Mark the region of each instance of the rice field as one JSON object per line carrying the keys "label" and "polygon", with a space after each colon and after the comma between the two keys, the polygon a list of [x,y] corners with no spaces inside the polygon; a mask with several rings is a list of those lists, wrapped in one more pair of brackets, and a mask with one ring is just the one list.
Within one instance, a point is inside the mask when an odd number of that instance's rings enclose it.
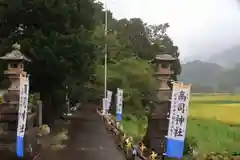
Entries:
{"label": "rice field", "polygon": [[[203,154],[205,153],[216,152],[223,152],[228,151],[229,153],[240,152],[240,95],[222,94],[199,94],[195,95],[192,95],[189,108],[189,113],[187,129],[187,138],[193,138],[197,141],[198,147],[197,151]],[[130,121],[122,121],[125,132],[129,135],[135,137],[138,141],[144,136],[147,125],[146,119],[141,120],[134,118]]]}
{"label": "rice field", "polygon": [[206,119],[217,120],[227,124],[240,125],[240,96],[238,95],[227,96],[223,95],[219,96],[209,95],[211,96],[192,96],[192,98],[190,104],[190,112],[189,114],[190,118],[197,118]]}
{"label": "rice field", "polygon": [[188,128],[188,137],[194,137],[197,141],[199,145],[199,151],[204,153],[209,152],[224,152],[222,151],[236,152],[240,151],[240,95],[222,94],[215,94],[209,95],[207,94],[203,95],[197,94],[199,95],[193,95],[191,98],[189,113]]}

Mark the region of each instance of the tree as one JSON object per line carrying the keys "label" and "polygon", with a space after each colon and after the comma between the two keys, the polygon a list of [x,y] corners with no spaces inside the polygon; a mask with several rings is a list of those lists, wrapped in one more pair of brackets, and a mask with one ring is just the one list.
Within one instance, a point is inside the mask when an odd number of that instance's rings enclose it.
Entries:
{"label": "tree", "polygon": [[173,64],[172,68],[174,72],[173,76],[172,74],[172,79],[176,81],[177,81],[177,74],[178,76],[181,72],[181,66],[179,58],[179,54],[180,55],[178,47],[174,45],[173,41],[172,40],[167,34],[167,29],[171,26],[167,23],[163,23],[165,24],[156,25],[152,25],[146,26],[147,33],[148,37],[149,40],[152,45],[152,58],[153,58],[158,54],[169,54],[176,58],[176,60]]}
{"label": "tree", "polygon": [[[148,61],[139,59],[133,58],[128,58],[120,60],[115,63],[110,63],[108,66],[108,89],[114,91],[118,88],[124,88],[124,111],[125,115],[133,115],[141,118],[145,115],[145,111],[146,107],[143,102],[148,100],[148,96],[149,92],[156,88],[156,80],[152,77],[153,73],[153,70],[149,64]],[[99,65],[96,70],[94,77],[95,80],[92,86],[96,91],[94,92],[99,94],[95,96],[99,98],[102,94],[104,83],[104,65]]]}
{"label": "tree", "polygon": [[145,25],[141,19],[137,18],[133,18],[129,20],[125,19],[120,19],[116,25],[116,28],[120,42],[125,43],[125,48],[128,48],[133,55],[141,58],[150,60],[152,57],[148,55],[152,55],[151,54],[150,50],[151,46],[147,36]]}
{"label": "tree", "polygon": [[[41,93],[41,98],[43,101],[45,112],[50,114],[52,109],[51,98],[51,93],[55,90],[61,88],[63,83],[68,78],[80,77],[82,82],[85,82],[88,78],[93,68],[91,67],[95,58],[94,47],[90,40],[92,30],[95,26],[94,8],[95,4],[91,1],[85,1],[73,0],[69,1],[61,0],[57,1],[53,0],[35,0],[31,1],[25,0],[4,0],[7,6],[2,12],[0,16],[0,28],[1,54],[6,52],[11,43],[18,41],[22,46],[22,52],[32,60],[32,64],[28,66],[28,70],[31,75],[31,89]],[[19,24],[23,28],[22,35],[15,32]]]}

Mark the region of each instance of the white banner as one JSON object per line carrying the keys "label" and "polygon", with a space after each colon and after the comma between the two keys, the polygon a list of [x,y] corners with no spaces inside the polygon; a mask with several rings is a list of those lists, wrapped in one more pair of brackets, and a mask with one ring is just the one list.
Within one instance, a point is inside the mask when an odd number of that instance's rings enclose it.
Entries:
{"label": "white banner", "polygon": [[102,106],[103,104],[102,108],[103,106],[102,110],[102,114],[105,115],[107,110],[106,111],[107,105],[107,98],[102,98]]}
{"label": "white banner", "polygon": [[175,140],[179,140],[184,141],[186,133],[187,121],[188,116],[188,112],[190,96],[191,85],[185,85],[182,83],[175,83],[174,82],[173,87],[171,102],[171,109],[169,119],[169,123],[168,134],[167,138],[169,138]]}
{"label": "white banner", "polygon": [[117,91],[117,100],[116,109],[116,113],[121,115],[122,114],[123,100],[123,90],[118,88]]}
{"label": "white banner", "polygon": [[112,97],[112,91],[107,91],[107,109],[106,107],[108,113],[109,110],[111,105]]}
{"label": "white banner", "polygon": [[20,80],[19,89],[20,93],[19,94],[18,119],[17,136],[16,149],[16,153],[18,157],[24,157],[24,138],[26,126],[27,118],[28,106],[29,88],[29,81],[28,77],[25,77],[20,74]]}
{"label": "white banner", "polygon": [[20,89],[19,100],[18,117],[18,121],[17,136],[22,137],[24,137],[26,126],[27,117],[28,107],[29,88],[29,81],[28,77],[26,77],[20,76]]}

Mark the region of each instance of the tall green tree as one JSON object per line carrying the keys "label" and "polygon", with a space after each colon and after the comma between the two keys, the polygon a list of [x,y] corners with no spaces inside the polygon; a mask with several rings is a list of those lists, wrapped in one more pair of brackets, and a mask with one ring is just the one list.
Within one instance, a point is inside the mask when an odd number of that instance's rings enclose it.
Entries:
{"label": "tall green tree", "polygon": [[[95,28],[96,21],[95,12],[96,5],[93,1],[73,0],[31,0],[3,0],[7,7],[3,10],[0,16],[0,42],[1,54],[4,54],[8,50],[12,43],[18,41],[22,46],[22,52],[32,60],[32,64],[27,67],[28,72],[31,74],[31,89],[41,93],[41,98],[43,101],[46,113],[51,113],[52,104],[51,103],[51,93],[55,90],[62,87],[63,82],[65,82],[67,78],[80,78],[82,82],[87,81],[91,73],[93,64],[95,59],[94,46],[91,41],[92,30]],[[20,34],[16,31],[20,24],[23,29]]]}
{"label": "tall green tree", "polygon": [[137,56],[143,59],[147,59],[149,60],[152,58],[151,53],[151,45],[149,40],[148,39],[146,30],[145,25],[141,19],[139,18],[133,18],[129,20],[125,19],[120,19],[116,25],[116,28],[118,35],[120,41],[125,44],[125,48],[127,48],[131,51],[132,55]]}

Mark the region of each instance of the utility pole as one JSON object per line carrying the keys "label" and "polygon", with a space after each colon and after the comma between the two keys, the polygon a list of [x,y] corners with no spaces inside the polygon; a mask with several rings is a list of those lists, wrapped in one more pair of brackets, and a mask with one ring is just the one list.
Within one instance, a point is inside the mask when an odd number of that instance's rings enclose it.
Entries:
{"label": "utility pole", "polygon": [[103,113],[104,115],[106,111],[107,99],[107,60],[108,56],[107,58],[108,48],[107,42],[108,26],[108,20],[107,5],[105,0],[105,6],[104,4],[105,8],[104,6],[105,10],[105,31],[104,29],[105,33],[104,31],[105,41],[105,46],[104,50],[105,54],[105,60],[104,67],[105,65],[104,80],[104,92],[103,107]]}

